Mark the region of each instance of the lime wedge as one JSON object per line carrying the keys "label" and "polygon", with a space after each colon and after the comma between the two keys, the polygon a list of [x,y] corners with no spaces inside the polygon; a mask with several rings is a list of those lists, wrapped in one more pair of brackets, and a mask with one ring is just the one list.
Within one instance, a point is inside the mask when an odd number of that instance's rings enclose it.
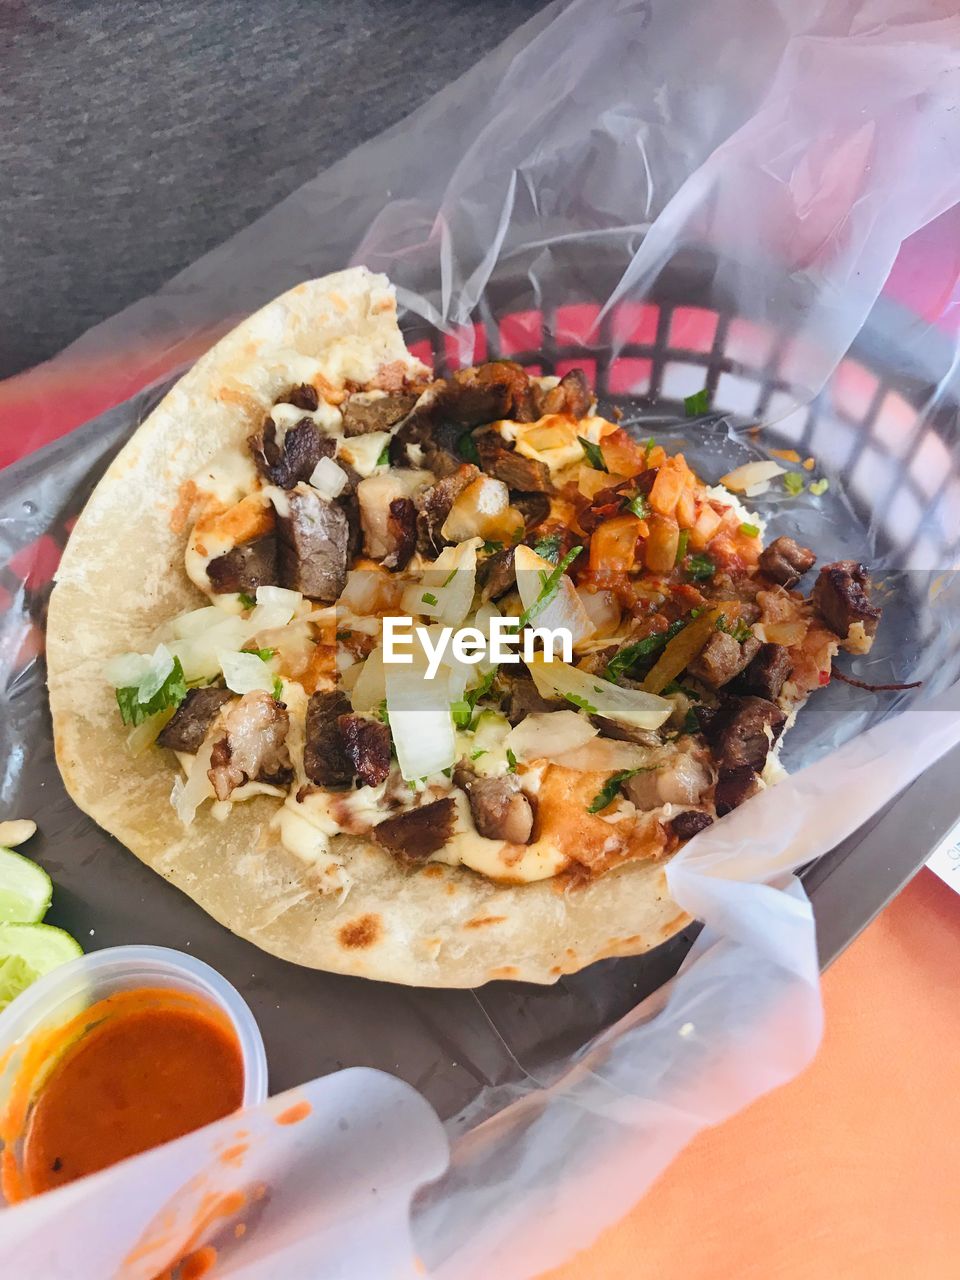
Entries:
{"label": "lime wedge", "polygon": [[26,857],[6,848],[0,847],[0,923],[18,923],[31,924],[42,919],[50,905],[52,894],[52,884],[50,878],[42,868]]}
{"label": "lime wedge", "polygon": [[[61,965],[82,955],[81,947],[71,935],[56,927],[44,924],[1,923],[0,928],[0,964],[10,960],[18,960],[38,977]],[[17,968],[14,972],[19,973],[23,978],[23,970]]]}
{"label": "lime wedge", "polygon": [[40,975],[19,955],[10,955],[0,960],[0,1012],[19,994],[33,983]]}

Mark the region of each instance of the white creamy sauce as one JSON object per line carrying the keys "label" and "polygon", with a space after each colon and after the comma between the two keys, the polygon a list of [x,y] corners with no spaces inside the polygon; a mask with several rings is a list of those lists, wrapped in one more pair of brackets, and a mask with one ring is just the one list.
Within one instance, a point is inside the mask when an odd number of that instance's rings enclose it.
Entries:
{"label": "white creamy sauce", "polygon": [[235,448],[225,448],[216,455],[207,466],[201,469],[191,479],[198,492],[213,498],[225,508],[232,506],[248,493],[256,488],[257,472],[251,456]]}
{"label": "white creamy sauce", "polygon": [[[513,880],[531,882],[554,876],[568,864],[568,859],[547,841],[540,841],[524,847],[522,854],[514,861],[518,846],[512,846],[480,836],[473,823],[468,800],[463,792],[456,790],[453,794],[457,810],[457,819],[453,837],[430,860],[452,866],[463,865],[494,880]],[[509,850],[510,860],[504,856],[505,850]]]}
{"label": "white creamy sauce", "polygon": [[278,443],[282,443],[287,431],[298,424],[306,418],[318,425],[324,433],[333,434],[340,432],[342,425],[342,417],[339,409],[321,398],[317,410],[310,411],[285,403],[276,404],[271,408],[269,415],[276,426]]}
{"label": "white creamy sauce", "polygon": [[378,460],[390,439],[390,433],[375,431],[341,440],[338,449],[338,456],[348,463],[363,477],[372,476],[378,465]]}

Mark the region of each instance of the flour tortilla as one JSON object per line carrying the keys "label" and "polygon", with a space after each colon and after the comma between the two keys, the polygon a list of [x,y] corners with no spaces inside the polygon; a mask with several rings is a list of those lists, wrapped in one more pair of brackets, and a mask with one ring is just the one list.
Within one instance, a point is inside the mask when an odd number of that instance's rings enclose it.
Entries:
{"label": "flour tortilla", "polygon": [[386,278],[357,268],[296,286],[229,333],[186,374],[136,432],[95,489],[68,542],[50,603],[47,644],[48,676],[57,760],[68,791],[80,808],[226,927],[268,952],[305,966],[413,985],[470,987],[498,978],[547,983],[604,957],[642,953],[670,937],[690,921],[667,894],[663,865],[651,861],[626,865],[579,889],[565,891],[553,880],[502,888],[470,870],[432,864],[415,873],[404,872],[371,840],[339,837],[353,885],[342,904],[313,888],[309,867],[281,847],[267,825],[279,802],[264,796],[236,805],[225,822],[216,821],[205,806],[189,829],[182,826],[169,801],[175,770],[171,758],[157,748],[131,759],[112,690],[103,677],[103,660],[121,651],[144,651],[155,628],[180,612],[208,603],[187,579],[182,563],[187,532],[171,529],[180,486],[227,445],[241,446],[291,380],[283,360],[290,349],[322,360],[331,341],[358,338],[377,364],[408,359],[396,321],[394,297]]}

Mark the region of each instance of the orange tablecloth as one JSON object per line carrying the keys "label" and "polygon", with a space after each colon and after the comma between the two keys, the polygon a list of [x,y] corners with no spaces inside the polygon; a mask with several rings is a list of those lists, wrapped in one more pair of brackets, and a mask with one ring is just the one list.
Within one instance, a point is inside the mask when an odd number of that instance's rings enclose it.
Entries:
{"label": "orange tablecloth", "polygon": [[826,1031],[817,1059],[799,1078],[722,1125],[701,1135],[673,1164],[632,1212],[588,1249],[541,1280],[861,1280],[946,1280],[960,1276],[960,897],[924,870],[824,975]]}

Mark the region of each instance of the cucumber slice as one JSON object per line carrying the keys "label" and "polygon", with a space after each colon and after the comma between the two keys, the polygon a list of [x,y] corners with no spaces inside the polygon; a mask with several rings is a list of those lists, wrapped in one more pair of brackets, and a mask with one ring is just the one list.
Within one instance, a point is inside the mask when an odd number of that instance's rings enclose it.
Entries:
{"label": "cucumber slice", "polygon": [[60,928],[40,923],[32,924],[6,923],[0,925],[0,963],[9,958],[18,958],[39,976],[83,954],[80,946],[73,937]]}
{"label": "cucumber slice", "polygon": [[4,1009],[12,1000],[35,981],[40,975],[19,956],[11,955],[0,960],[0,1012]]}
{"label": "cucumber slice", "polygon": [[52,894],[52,883],[48,874],[34,862],[20,854],[0,846],[0,923],[21,923],[30,924],[40,921],[50,906]]}

